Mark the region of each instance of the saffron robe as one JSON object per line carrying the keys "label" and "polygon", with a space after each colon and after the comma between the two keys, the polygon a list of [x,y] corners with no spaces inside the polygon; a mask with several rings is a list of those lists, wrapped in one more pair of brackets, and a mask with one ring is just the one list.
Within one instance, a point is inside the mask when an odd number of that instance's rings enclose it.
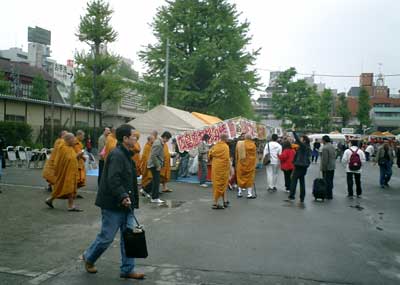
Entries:
{"label": "saffron robe", "polygon": [[[240,188],[249,188],[253,186],[255,177],[255,172],[257,160],[256,158],[257,154],[257,150],[256,146],[254,142],[250,140],[246,140],[244,141],[239,141],[236,147],[236,173],[237,183]],[[241,155],[239,154],[244,153]]]}
{"label": "saffron robe", "polygon": [[55,164],[54,162],[56,158],[59,149],[65,142],[63,138],[58,138],[55,142],[49,159],[47,160],[46,161],[42,172],[42,176],[49,184],[54,185],[56,180],[55,171]]}
{"label": "saffron robe", "polygon": [[151,153],[152,143],[147,142],[144,147],[140,162],[140,168],[142,176],[142,183],[141,181],[142,187],[146,187],[152,180],[152,175],[151,170],[147,168],[147,163]]}
{"label": "saffron robe", "polygon": [[[77,181],[78,188],[84,187],[86,184],[86,175],[85,164],[85,160],[82,156],[78,161],[78,183]],[[82,142],[77,139],[76,139],[74,147],[76,154],[77,154],[81,153],[84,147],[82,143]]]}
{"label": "saffron robe", "polygon": [[223,196],[228,186],[230,171],[231,164],[230,159],[230,155],[229,146],[224,142],[219,142],[213,146],[209,152],[209,159],[211,160],[212,166],[211,180],[212,180],[213,188],[214,194],[213,192],[214,200],[216,201]]}
{"label": "saffron robe", "polygon": [[56,179],[51,196],[54,198],[66,198],[71,195],[74,197],[76,196],[78,180],[78,164],[77,155],[73,147],[64,144],[59,147],[58,153],[55,160],[55,173]]}
{"label": "saffron robe", "polygon": [[164,153],[164,164],[160,171],[160,179],[161,183],[166,183],[170,181],[171,175],[171,157],[168,146],[165,142],[163,147]]}

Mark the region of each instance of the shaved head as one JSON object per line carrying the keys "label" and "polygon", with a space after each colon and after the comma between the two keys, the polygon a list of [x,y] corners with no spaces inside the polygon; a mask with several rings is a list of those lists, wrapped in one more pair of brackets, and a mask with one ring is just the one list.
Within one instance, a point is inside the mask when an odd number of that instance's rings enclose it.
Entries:
{"label": "shaved head", "polygon": [[67,132],[68,134],[68,131],[66,130],[62,130],[60,134],[60,136],[62,139]]}
{"label": "shaved head", "polygon": [[65,142],[68,146],[73,146],[75,143],[75,137],[73,133],[71,133],[67,132],[64,136],[63,138]]}
{"label": "shaved head", "polygon": [[228,140],[228,135],[226,134],[221,134],[220,136],[220,140],[223,141],[227,142]]}
{"label": "shaved head", "polygon": [[247,140],[251,140],[252,138],[253,137],[249,134],[245,134],[245,139]]}

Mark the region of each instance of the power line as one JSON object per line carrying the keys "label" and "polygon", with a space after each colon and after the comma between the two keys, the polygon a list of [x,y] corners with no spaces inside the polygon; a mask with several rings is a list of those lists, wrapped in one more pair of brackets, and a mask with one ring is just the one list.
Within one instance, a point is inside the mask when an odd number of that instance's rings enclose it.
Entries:
{"label": "power line", "polygon": [[[327,74],[308,73],[297,73],[297,75],[310,76],[326,77],[339,78],[358,78],[361,76],[359,75],[351,75]],[[400,74],[382,74],[383,77],[400,77]],[[271,72],[277,71],[278,70],[274,70],[262,68],[256,68],[259,70]]]}

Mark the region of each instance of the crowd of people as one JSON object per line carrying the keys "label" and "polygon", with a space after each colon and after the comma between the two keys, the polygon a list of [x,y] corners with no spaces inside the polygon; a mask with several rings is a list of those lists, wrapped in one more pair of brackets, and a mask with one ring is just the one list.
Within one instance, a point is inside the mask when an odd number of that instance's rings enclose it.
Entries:
{"label": "crowd of people", "polygon": [[[100,233],[82,255],[86,271],[90,273],[97,273],[95,263],[112,242],[117,232],[121,230],[121,278],[136,279],[143,279],[145,274],[134,271],[134,259],[126,256],[122,232],[127,228],[133,228],[135,223],[134,210],[139,207],[139,194],[150,199],[151,203],[162,204],[160,193],[171,192],[167,185],[171,177],[171,156],[179,160],[178,177],[188,177],[190,152],[178,150],[176,140],[172,140],[173,152],[169,150],[168,143],[172,136],[167,130],[159,136],[157,131],[152,132],[142,150],[139,143],[140,133],[127,123],[117,128],[105,128],[98,141],[99,159],[98,191],[95,204],[101,208],[102,222]],[[267,191],[278,192],[278,177],[281,170],[284,177],[284,189],[288,194],[288,202],[295,200],[297,184],[300,184],[300,203],[304,203],[306,192],[305,179],[309,166],[320,158],[320,171],[326,186],[325,199],[333,199],[333,186],[337,157],[337,151],[328,135],[323,136],[321,142],[315,141],[312,147],[308,135],[299,136],[293,127],[292,132],[293,136],[279,137],[274,133],[265,145],[262,153],[263,163],[266,167]],[[210,208],[217,210],[229,207],[226,190],[229,189],[237,191],[237,197],[242,198],[245,191],[247,199],[256,199],[255,177],[260,145],[253,140],[250,134],[242,134],[237,140],[230,140],[227,134],[222,134],[218,142],[211,144],[209,135],[204,135],[195,155],[200,173],[199,186],[208,187],[207,181],[209,165],[211,168],[211,179],[213,190],[213,202]],[[78,189],[86,185],[84,145],[85,133],[80,130],[73,134],[64,130],[56,141],[52,152],[44,167],[43,176],[49,184],[51,195],[45,202],[48,207],[54,208],[53,201],[57,199],[67,199],[68,212],[82,212],[80,208],[75,205]],[[380,187],[389,187],[394,161],[400,168],[400,146],[384,140],[377,149],[370,145],[363,148],[356,139],[344,143],[341,162],[346,166],[348,197],[352,198],[354,181],[356,186],[356,194],[359,199],[362,195],[361,172],[365,162],[371,159],[380,166]],[[91,141],[89,141],[90,151],[92,151]],[[87,141],[85,149],[89,152]],[[142,183],[137,183],[140,176]]]}

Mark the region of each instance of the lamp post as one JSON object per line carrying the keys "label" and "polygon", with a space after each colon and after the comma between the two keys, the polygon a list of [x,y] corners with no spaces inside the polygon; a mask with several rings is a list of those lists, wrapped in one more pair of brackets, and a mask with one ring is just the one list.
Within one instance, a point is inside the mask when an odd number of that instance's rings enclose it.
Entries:
{"label": "lamp post", "polygon": [[166,57],[165,74],[164,91],[164,105],[167,106],[168,104],[168,85],[169,67],[169,38],[167,38],[166,45]]}

